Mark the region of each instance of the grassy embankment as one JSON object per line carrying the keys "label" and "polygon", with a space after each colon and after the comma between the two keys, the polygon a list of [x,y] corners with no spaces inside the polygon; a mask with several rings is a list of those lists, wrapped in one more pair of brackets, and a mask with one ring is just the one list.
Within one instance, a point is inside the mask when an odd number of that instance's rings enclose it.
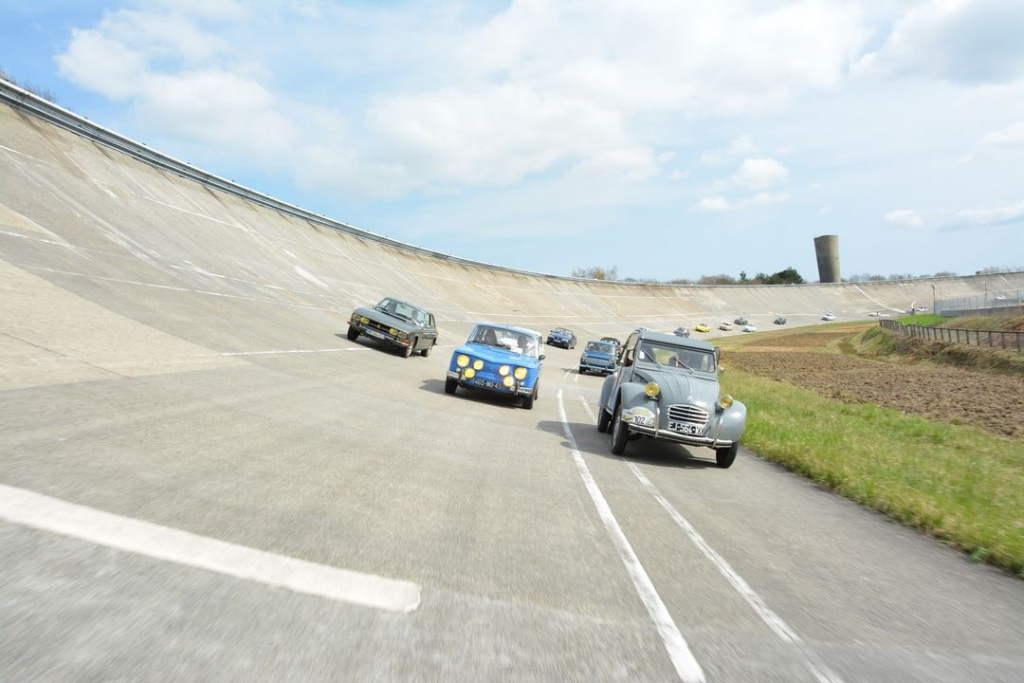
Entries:
{"label": "grassy embankment", "polygon": [[724,389],[745,402],[751,413],[743,442],[763,456],[811,478],[852,499],[879,510],[904,523],[923,530],[971,554],[972,558],[998,565],[1024,577],[1024,440],[1003,438],[976,427],[951,425],[867,403],[844,404],[780,381],[731,370],[723,375]]}

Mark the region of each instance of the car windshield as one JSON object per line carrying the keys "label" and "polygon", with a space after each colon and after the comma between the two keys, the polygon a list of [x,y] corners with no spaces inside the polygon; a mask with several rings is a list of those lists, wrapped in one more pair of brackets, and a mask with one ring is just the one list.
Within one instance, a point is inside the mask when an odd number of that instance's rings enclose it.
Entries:
{"label": "car windshield", "polygon": [[540,346],[538,339],[533,335],[511,329],[487,325],[477,325],[467,341],[471,344],[480,344],[497,348],[532,357],[537,357]]}
{"label": "car windshield", "polygon": [[586,351],[591,352],[609,354],[613,354],[613,347],[609,344],[605,342],[593,341],[587,343]]}
{"label": "car windshield", "polygon": [[428,316],[426,312],[403,302],[395,300],[386,297],[373,308],[386,313],[395,317],[409,321],[419,325],[426,325]]}
{"label": "car windshield", "polygon": [[643,341],[639,347],[638,360],[642,362],[652,363],[660,366],[684,370],[708,372],[714,372],[716,368],[714,353],[699,349],[679,347],[652,341]]}

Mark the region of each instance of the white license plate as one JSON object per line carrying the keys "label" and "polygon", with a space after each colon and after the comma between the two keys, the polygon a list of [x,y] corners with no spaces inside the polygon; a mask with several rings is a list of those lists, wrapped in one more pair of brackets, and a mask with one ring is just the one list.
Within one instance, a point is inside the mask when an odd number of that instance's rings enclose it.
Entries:
{"label": "white license plate", "polygon": [[386,339],[386,336],[382,333],[375,330],[370,329],[366,329],[365,334],[372,337],[380,339]]}
{"label": "white license plate", "polygon": [[697,435],[701,434],[704,428],[703,425],[701,425],[690,423],[669,421],[669,429],[684,434],[693,435]]}
{"label": "white license plate", "polygon": [[495,382],[487,380],[477,380],[476,383],[477,386],[498,390],[502,390],[506,389],[502,384]]}

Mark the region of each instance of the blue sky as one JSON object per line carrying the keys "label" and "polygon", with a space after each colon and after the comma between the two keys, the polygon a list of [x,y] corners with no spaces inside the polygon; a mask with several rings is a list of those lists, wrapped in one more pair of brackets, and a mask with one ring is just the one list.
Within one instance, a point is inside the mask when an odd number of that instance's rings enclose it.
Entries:
{"label": "blue sky", "polygon": [[817,278],[812,237],[839,234],[843,274],[969,272],[988,267],[1024,265],[1024,14],[1019,0],[824,1],[526,0],[511,2],[372,2],[189,0],[98,2],[0,0],[0,66],[18,78],[54,92],[62,106],[197,166],[364,229],[463,257],[562,275],[577,267],[614,266],[621,277],[668,279],[797,268],[809,281]]}

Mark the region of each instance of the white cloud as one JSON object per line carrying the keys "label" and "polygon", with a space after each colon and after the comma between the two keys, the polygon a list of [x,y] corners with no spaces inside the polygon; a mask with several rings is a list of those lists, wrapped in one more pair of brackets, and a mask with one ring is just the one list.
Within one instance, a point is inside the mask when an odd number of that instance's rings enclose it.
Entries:
{"label": "white cloud", "polygon": [[759,158],[757,159],[746,159],[737,172],[733,175],[732,180],[736,186],[754,190],[766,188],[788,181],[789,172],[787,168],[779,162],[770,158]]}
{"label": "white cloud", "polygon": [[1018,121],[1001,129],[988,134],[983,137],[979,143],[981,147],[988,148],[1014,149],[1024,147],[1024,121]]}
{"label": "white cloud", "polygon": [[1024,201],[990,208],[963,210],[958,212],[954,215],[953,223],[966,224],[972,226],[985,226],[1019,222],[1024,219]]}
{"label": "white cloud", "polygon": [[860,73],[905,76],[924,76],[971,84],[978,83],[1004,83],[1024,78],[1024,14],[1019,0],[930,0],[910,10],[898,21],[881,49],[861,58],[856,68]]}
{"label": "white cloud", "polygon": [[743,201],[743,205],[764,205],[780,203],[791,199],[791,195],[787,192],[778,193],[760,192]]}
{"label": "white cloud", "polygon": [[742,136],[731,141],[726,145],[720,148],[703,153],[699,159],[699,163],[707,165],[720,165],[734,158],[750,154],[754,152],[756,148],[748,136]]}
{"label": "white cloud", "polygon": [[924,226],[924,220],[918,212],[913,210],[895,210],[885,215],[885,221],[892,224],[904,227],[917,228]]}
{"label": "white cloud", "polygon": [[724,197],[706,197],[701,200],[698,206],[699,209],[703,211],[725,211],[729,210],[730,206],[728,202]]}

